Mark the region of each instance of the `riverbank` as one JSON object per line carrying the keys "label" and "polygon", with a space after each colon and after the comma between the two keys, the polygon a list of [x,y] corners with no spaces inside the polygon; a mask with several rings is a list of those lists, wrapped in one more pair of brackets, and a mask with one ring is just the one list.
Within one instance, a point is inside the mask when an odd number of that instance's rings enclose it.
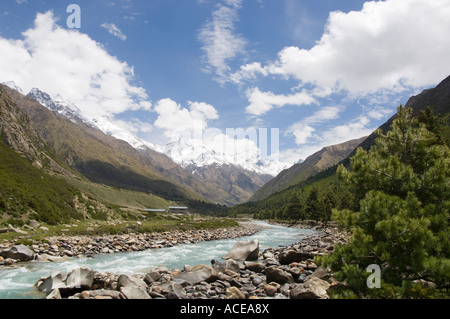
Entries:
{"label": "riverbank", "polygon": [[[235,227],[227,227],[211,229],[187,230],[186,231],[178,230],[163,232],[139,233],[132,233],[114,235],[92,236],[88,235],[76,236],[55,236],[47,238],[44,240],[29,240],[30,244],[28,247],[31,251],[32,259],[40,261],[61,261],[66,258],[72,257],[93,256],[98,254],[117,253],[143,251],[149,249],[158,249],[175,246],[181,244],[187,244],[224,239],[229,239],[250,236],[258,232],[262,227],[258,225],[250,222],[239,222],[239,226]],[[4,258],[0,257],[0,265],[10,265],[21,261],[20,258],[16,259],[12,258]],[[5,251],[10,249],[15,246],[14,242],[6,242],[0,244],[0,251]]]}
{"label": "riverbank", "polygon": [[[73,271],[69,274],[55,273],[38,281],[37,287],[51,298],[96,299],[261,299],[272,298],[276,299],[319,298],[328,298],[327,290],[333,286],[338,285],[327,271],[317,267],[314,261],[314,256],[326,254],[334,250],[334,245],[346,242],[346,235],[339,232],[336,228],[328,227],[312,234],[305,234],[297,243],[282,247],[268,248],[258,253],[258,259],[254,261],[242,261],[229,260],[225,262],[211,261],[211,265],[184,266],[183,269],[169,269],[165,267],[159,267],[152,269],[146,274],[132,275],[93,271],[88,268],[82,267]],[[72,285],[67,285],[68,280]],[[54,287],[64,287],[58,289]]]}

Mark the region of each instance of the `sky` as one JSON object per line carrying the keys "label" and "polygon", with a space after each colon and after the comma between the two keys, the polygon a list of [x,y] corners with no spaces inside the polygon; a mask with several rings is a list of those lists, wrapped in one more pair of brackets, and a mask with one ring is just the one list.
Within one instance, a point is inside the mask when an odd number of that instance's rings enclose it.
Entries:
{"label": "sky", "polygon": [[[375,1],[348,0],[344,1],[320,0],[88,0],[1,0],[0,5],[0,82],[14,81],[26,93],[36,86],[54,97],[58,94],[73,102],[90,118],[106,116],[143,139],[154,144],[163,145],[177,138],[182,132],[207,131],[225,134],[227,129],[257,130],[266,129],[272,139],[277,138],[278,148],[272,147],[280,161],[292,164],[327,146],[368,135],[393,115],[400,104],[405,104],[409,97],[436,85],[450,74],[450,0],[397,0]],[[256,147],[264,148],[264,139],[260,135]],[[270,135],[273,129],[279,129],[279,136]]]}

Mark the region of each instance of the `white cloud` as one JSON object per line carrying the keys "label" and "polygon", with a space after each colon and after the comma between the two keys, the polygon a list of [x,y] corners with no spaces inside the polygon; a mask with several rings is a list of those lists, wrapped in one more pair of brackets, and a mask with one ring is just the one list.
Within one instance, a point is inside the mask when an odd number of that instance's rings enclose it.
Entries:
{"label": "white cloud", "polygon": [[0,37],[0,82],[15,81],[27,93],[31,88],[37,87],[53,96],[60,94],[77,105],[88,118],[121,113],[127,110],[150,109],[151,103],[144,88],[133,85],[134,71],[126,62],[119,61],[116,57],[111,56],[102,46],[87,35],[74,30],[63,29],[56,24],[56,19],[51,11],[44,14],[37,14],[33,27],[23,32],[23,39],[19,40],[7,39]]}
{"label": "white cloud", "polygon": [[244,52],[247,42],[245,38],[235,33],[235,24],[238,20],[238,11],[242,4],[242,0],[225,0],[224,3],[218,3],[215,10],[212,14],[212,18],[201,29],[198,35],[198,39],[203,43],[202,51],[204,52],[203,58],[207,65],[207,71],[210,72],[214,71],[218,77],[216,80],[223,83],[227,80],[231,69],[228,65],[228,61],[236,57]]}
{"label": "white cloud", "polygon": [[298,106],[305,105],[310,105],[317,102],[307,91],[303,90],[301,92],[289,95],[277,95],[272,92],[263,92],[256,88],[252,89],[248,89],[246,93],[248,100],[251,103],[246,107],[246,112],[251,115],[260,116],[268,112],[274,108],[280,108],[286,105],[294,105]]}
{"label": "white cloud", "polygon": [[154,124],[157,127],[164,130],[164,135],[171,140],[177,140],[182,135],[189,137],[197,135],[203,136],[203,131],[207,128],[209,120],[219,119],[218,111],[211,105],[201,102],[188,102],[189,108],[184,108],[179,104],[168,98],[159,101],[155,104],[154,109],[158,114],[158,117]]}
{"label": "white cloud", "polygon": [[277,60],[263,67],[244,66],[234,78],[238,80],[255,77],[258,73],[264,76],[268,74],[278,75],[299,80],[303,85],[311,84],[330,92],[345,90],[354,95],[363,95],[381,90],[396,91],[411,87],[421,87],[435,84],[447,76],[450,70],[450,41],[446,41],[450,27],[450,1],[405,0],[367,1],[361,11],[343,12],[331,12],[323,36],[314,47],[308,50],[293,46],[287,47],[280,51]]}
{"label": "white cloud", "polygon": [[[370,120],[365,116],[360,116],[343,124],[333,126],[323,131],[319,131],[308,125],[304,125],[304,130],[302,131],[299,123],[296,124],[296,130],[290,132],[296,136],[299,147],[288,149],[281,152],[280,157],[281,161],[293,164],[297,162],[300,158],[304,160],[311,155],[325,147],[332,145],[340,144],[350,140],[357,139],[371,134],[376,128],[371,126]],[[308,132],[312,129],[316,134]]]}
{"label": "white cloud", "polygon": [[313,134],[316,130],[313,126],[320,123],[328,121],[337,119],[339,117],[339,113],[343,110],[343,107],[333,106],[328,106],[321,109],[317,111],[312,115],[292,125],[286,130],[285,135],[293,134],[295,137],[295,141],[297,145],[302,145],[308,143],[311,137],[319,138],[318,136]]}
{"label": "white cloud", "polygon": [[127,38],[118,27],[114,24],[103,23],[101,26],[102,28],[106,29],[109,33],[123,41],[125,41]]}

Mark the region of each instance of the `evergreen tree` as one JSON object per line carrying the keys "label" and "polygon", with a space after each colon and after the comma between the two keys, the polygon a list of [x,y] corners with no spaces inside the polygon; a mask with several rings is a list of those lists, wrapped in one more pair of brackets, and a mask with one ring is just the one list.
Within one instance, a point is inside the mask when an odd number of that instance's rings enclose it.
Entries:
{"label": "evergreen tree", "polygon": [[325,195],[321,200],[320,205],[320,218],[322,222],[326,225],[331,220],[332,210],[335,205],[336,205],[334,195],[331,191],[328,191]]}
{"label": "evergreen tree", "polygon": [[338,176],[361,192],[362,200],[358,211],[346,210],[334,210],[333,217],[353,233],[348,245],[336,247],[335,253],[320,260],[325,265],[330,265],[341,279],[345,280],[360,292],[368,292],[365,282],[367,267],[371,264],[377,264],[382,268],[382,284],[407,287],[413,280],[422,279],[433,281],[441,287],[449,289],[450,281],[450,253],[449,230],[450,190],[450,150],[446,145],[437,143],[436,135],[429,131],[417,119],[413,118],[411,110],[400,106],[390,131],[386,134],[377,131],[378,137],[374,146],[367,152],[360,148],[352,159],[350,169],[339,166]]}
{"label": "evergreen tree", "polygon": [[321,210],[319,198],[319,191],[317,187],[313,187],[310,192],[307,198],[306,209],[306,214],[307,218],[315,220],[319,220],[321,216]]}
{"label": "evergreen tree", "polygon": [[301,220],[305,219],[305,208],[303,203],[300,197],[298,192],[294,192],[291,198],[291,199],[287,205],[285,211],[285,216],[289,219],[295,221]]}

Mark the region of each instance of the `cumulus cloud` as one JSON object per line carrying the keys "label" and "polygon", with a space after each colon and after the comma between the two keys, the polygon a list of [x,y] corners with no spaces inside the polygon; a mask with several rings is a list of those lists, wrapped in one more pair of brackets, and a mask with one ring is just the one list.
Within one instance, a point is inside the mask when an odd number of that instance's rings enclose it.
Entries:
{"label": "cumulus cloud", "polygon": [[114,24],[103,23],[101,26],[102,28],[106,29],[109,33],[123,41],[125,41],[127,38],[118,27]]}
{"label": "cumulus cloud", "polygon": [[153,109],[157,112],[158,117],[154,124],[156,127],[164,130],[164,135],[171,140],[177,140],[182,135],[189,137],[197,135],[203,136],[203,131],[207,128],[209,120],[219,119],[218,111],[212,106],[203,102],[188,102],[188,108],[184,108],[179,104],[169,98],[158,100]]}
{"label": "cumulus cloud", "polygon": [[[355,139],[370,135],[376,128],[371,125],[370,119],[366,116],[362,115],[341,124],[330,126],[323,130],[316,130],[313,124],[308,125],[306,120],[304,123],[300,122],[291,126],[286,134],[294,134],[298,147],[283,150],[280,155],[280,159],[284,162],[294,164],[300,159],[304,160],[309,156],[327,146],[339,144],[343,143],[352,139]],[[330,118],[333,113],[330,109]],[[314,118],[319,112],[313,116]]]}
{"label": "cumulus cloud", "polygon": [[268,112],[274,108],[280,108],[286,105],[294,105],[298,106],[303,105],[310,105],[317,102],[309,93],[304,90],[298,93],[287,95],[277,95],[272,92],[263,92],[256,88],[248,89],[246,93],[248,100],[251,103],[247,106],[246,111],[247,113],[256,116],[260,116]]}
{"label": "cumulus cloud", "polygon": [[398,0],[366,2],[361,11],[354,11],[347,13],[338,11],[330,13],[324,34],[314,47],[308,50],[293,46],[286,47],[279,52],[277,60],[263,67],[255,64],[242,67],[234,76],[235,82],[253,78],[258,74],[264,76],[271,74],[298,80],[304,84],[311,84],[331,92],[346,91],[355,95],[362,95],[383,90],[393,90],[397,92],[412,87],[421,87],[435,84],[448,75],[450,62],[450,42],[445,40],[450,29],[450,1]]}
{"label": "cumulus cloud", "polygon": [[343,110],[343,107],[333,106],[328,106],[321,109],[317,111],[312,115],[303,119],[303,120],[296,123],[292,125],[286,130],[285,135],[293,134],[295,137],[295,141],[297,145],[305,144],[309,142],[310,138],[315,137],[317,140],[318,136],[313,134],[316,131],[314,127],[316,125],[328,121],[337,119],[339,117],[339,113]]}
{"label": "cumulus cloud", "polygon": [[141,87],[133,85],[134,77],[134,71],[132,67],[112,56],[97,42],[76,30],[67,30],[57,25],[57,20],[51,11],[37,14],[33,27],[22,33],[24,39],[7,39],[0,37],[0,82],[15,81],[27,93],[31,88],[37,87],[53,96],[60,94],[77,105],[82,110],[84,115],[91,119],[105,115],[118,114],[128,110],[150,109],[151,105],[146,90]]}
{"label": "cumulus cloud", "polygon": [[215,72],[217,76],[217,80],[222,83],[228,80],[231,69],[228,64],[229,61],[245,51],[245,47],[247,43],[246,39],[242,36],[235,33],[235,24],[238,20],[238,11],[242,5],[242,0],[225,0],[217,5],[215,10],[212,14],[212,18],[199,30],[198,39],[202,44],[203,58],[207,66],[206,69],[209,72]]}

